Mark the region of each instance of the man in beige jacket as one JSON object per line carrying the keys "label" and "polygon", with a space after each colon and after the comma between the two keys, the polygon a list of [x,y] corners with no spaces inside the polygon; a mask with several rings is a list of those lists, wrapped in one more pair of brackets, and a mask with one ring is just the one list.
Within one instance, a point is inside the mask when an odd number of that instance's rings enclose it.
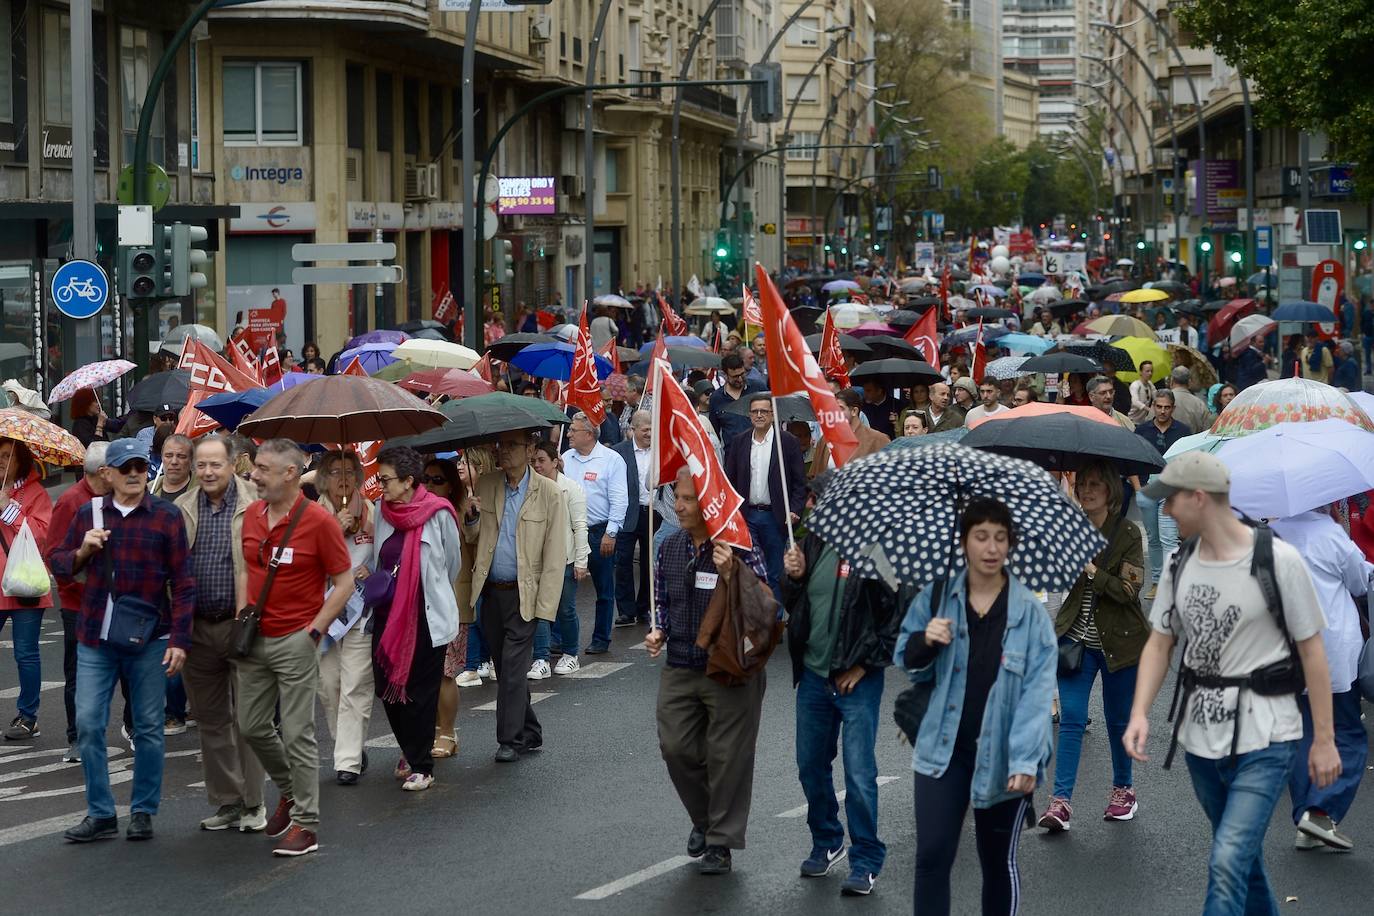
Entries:
{"label": "man in beige jacket", "polygon": [[567,512],[558,484],[531,471],[533,441],[528,431],[502,432],[498,444],[498,470],[481,476],[476,483],[473,507],[463,522],[464,541],[476,544],[471,584],[460,581],[459,606],[468,606],[472,595],[482,596],[481,626],[498,674],[497,720],[498,762],[513,762],[522,754],[537,750],[543,745],[541,727],[532,709],[527,677],[532,660],[536,620],[556,620],[567,563]]}

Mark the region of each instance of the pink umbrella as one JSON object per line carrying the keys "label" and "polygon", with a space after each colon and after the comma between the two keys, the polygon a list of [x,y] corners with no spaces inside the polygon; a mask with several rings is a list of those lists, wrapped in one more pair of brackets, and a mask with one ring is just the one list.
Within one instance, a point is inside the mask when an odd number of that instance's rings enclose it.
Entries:
{"label": "pink umbrella", "polygon": [[870,321],[860,325],[847,332],[852,336],[856,337],[879,336],[901,336],[902,332],[884,322]]}
{"label": "pink umbrella", "polygon": [[136,368],[135,363],[122,359],[114,359],[89,364],[75,370],[55,386],[49,396],[48,401],[51,404],[70,399],[80,390],[87,388],[98,388],[112,382]]}

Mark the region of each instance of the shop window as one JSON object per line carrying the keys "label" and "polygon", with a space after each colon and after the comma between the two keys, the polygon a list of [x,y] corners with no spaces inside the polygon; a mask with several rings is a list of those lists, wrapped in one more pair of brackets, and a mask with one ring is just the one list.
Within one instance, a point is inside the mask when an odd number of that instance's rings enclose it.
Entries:
{"label": "shop window", "polygon": [[45,122],[54,125],[70,125],[72,121],[71,42],[70,18],[67,13],[44,8],[42,23],[43,114]]}
{"label": "shop window", "polygon": [[0,121],[13,122],[13,90],[12,29],[12,13],[10,0],[0,0]]}
{"label": "shop window", "polygon": [[295,146],[303,144],[303,68],[300,63],[277,61],[227,62],[223,66],[224,106],[224,142],[228,145]]}

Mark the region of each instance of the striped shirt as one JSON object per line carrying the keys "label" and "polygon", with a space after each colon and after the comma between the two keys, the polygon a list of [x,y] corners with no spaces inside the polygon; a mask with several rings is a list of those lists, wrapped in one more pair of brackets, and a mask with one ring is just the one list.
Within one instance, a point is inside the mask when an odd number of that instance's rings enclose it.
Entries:
{"label": "striped shirt", "polygon": [[1070,639],[1081,642],[1086,646],[1095,650],[1101,651],[1102,647],[1094,613],[1095,599],[1093,590],[1090,585],[1084,591],[1078,615],[1066,634]]}

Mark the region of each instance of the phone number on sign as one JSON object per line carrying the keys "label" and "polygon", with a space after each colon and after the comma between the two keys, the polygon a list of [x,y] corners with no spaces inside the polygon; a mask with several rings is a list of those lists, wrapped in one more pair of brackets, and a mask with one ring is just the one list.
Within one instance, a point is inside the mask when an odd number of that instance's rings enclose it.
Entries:
{"label": "phone number on sign", "polygon": [[512,196],[504,196],[499,198],[498,206],[502,209],[517,207],[535,206],[546,207],[552,207],[556,204],[554,195]]}

